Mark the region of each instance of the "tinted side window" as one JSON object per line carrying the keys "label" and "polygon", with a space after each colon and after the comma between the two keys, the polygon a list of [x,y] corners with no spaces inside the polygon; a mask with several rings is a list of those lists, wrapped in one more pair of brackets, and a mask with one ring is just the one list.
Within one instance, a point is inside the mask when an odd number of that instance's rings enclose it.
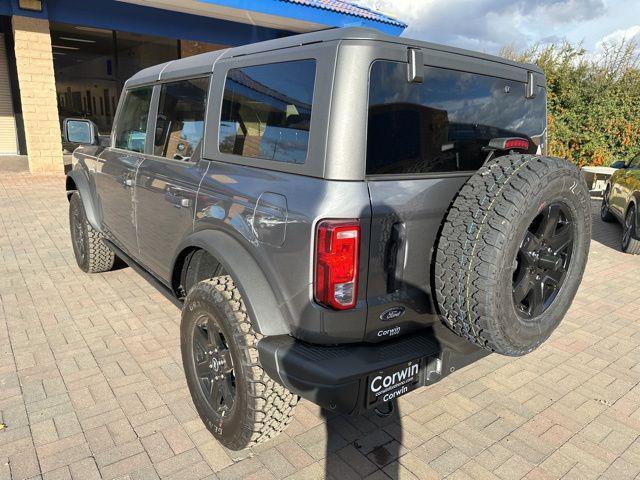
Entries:
{"label": "tinted side window", "polygon": [[233,69],[228,72],[224,93],[220,126],[219,152],[296,164],[303,164],[306,160],[307,153],[316,65],[313,59],[287,62]]}
{"label": "tinted side window", "polygon": [[129,90],[126,92],[122,110],[116,123],[115,142],[116,147],[136,152],[143,153],[145,149],[146,134],[150,103],[152,94],[152,87],[148,86]]}
{"label": "tinted side window", "polygon": [[546,125],[546,106],[544,89],[540,89],[535,99],[525,99],[525,83],[492,77],[425,66],[423,83],[408,83],[406,79],[406,64],[388,61],[377,61],[372,65],[370,77],[367,159],[367,174],[396,174],[471,171],[478,169],[485,161],[487,153],[484,149],[492,138],[511,137],[522,137],[530,140],[530,152],[535,152]]}
{"label": "tinted side window", "polygon": [[154,141],[154,155],[161,156],[172,159],[183,160],[188,159],[203,136],[207,91],[209,82],[208,78],[199,78],[164,84],[161,89]]}

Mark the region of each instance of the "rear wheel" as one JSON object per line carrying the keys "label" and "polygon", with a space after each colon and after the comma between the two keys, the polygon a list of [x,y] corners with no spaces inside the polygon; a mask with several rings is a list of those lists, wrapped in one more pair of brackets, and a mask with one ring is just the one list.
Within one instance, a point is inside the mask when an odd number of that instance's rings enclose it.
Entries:
{"label": "rear wheel", "polygon": [[631,204],[627,212],[623,226],[622,245],[622,250],[626,253],[638,255],[640,252],[640,240],[635,237],[637,229],[637,216],[635,211],[635,207]]}
{"label": "rear wheel", "polygon": [[84,271],[88,273],[97,273],[109,271],[114,267],[115,256],[112,250],[104,243],[102,234],[93,228],[87,219],[83,204],[79,193],[75,192],[70,196],[69,213],[70,227],[73,249],[77,264]]}
{"label": "rear wheel", "polygon": [[277,435],[286,427],[292,418],[298,397],[271,379],[260,366],[256,344],[262,336],[253,330],[243,300],[231,277],[224,275],[200,282],[190,289],[184,304],[181,325],[181,342],[182,358],[188,386],[197,411],[210,432],[227,448],[237,450],[263,442]]}
{"label": "rear wheel", "polygon": [[446,324],[460,335],[488,350],[507,355],[518,356],[530,352],[546,340],[558,325],[571,304],[582,278],[589,250],[591,226],[589,194],[577,168],[569,162],[560,159],[527,155],[508,155],[490,161],[468,180],[451,206],[442,229],[436,254],[435,281],[438,306]]}

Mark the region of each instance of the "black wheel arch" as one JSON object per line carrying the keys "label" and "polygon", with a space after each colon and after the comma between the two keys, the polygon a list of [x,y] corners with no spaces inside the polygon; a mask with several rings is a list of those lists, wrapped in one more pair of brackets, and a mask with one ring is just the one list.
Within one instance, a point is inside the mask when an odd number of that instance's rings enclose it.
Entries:
{"label": "black wheel arch", "polygon": [[80,192],[80,197],[84,208],[87,220],[95,230],[101,231],[100,224],[98,220],[97,211],[93,202],[93,196],[87,173],[81,169],[73,169],[66,175],[66,191],[67,199],[70,200],[72,194],[76,191]]}
{"label": "black wheel arch", "polygon": [[185,262],[194,251],[203,250],[220,263],[225,273],[233,278],[243,298],[251,320],[253,328],[259,333],[266,336],[287,334],[291,332],[288,312],[284,304],[277,296],[263,270],[250,252],[238,241],[224,232],[215,230],[202,230],[192,234],[185,239],[178,249],[172,267],[172,289],[177,298],[181,296],[181,283]]}

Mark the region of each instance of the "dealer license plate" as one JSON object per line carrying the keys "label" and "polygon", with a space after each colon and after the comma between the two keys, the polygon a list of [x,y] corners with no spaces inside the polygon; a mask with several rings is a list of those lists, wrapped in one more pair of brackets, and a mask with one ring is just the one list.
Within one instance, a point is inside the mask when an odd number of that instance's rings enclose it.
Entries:
{"label": "dealer license plate", "polygon": [[367,380],[367,397],[369,405],[380,402],[387,402],[407,393],[415,389],[418,385],[421,358],[413,361],[407,362],[370,374]]}

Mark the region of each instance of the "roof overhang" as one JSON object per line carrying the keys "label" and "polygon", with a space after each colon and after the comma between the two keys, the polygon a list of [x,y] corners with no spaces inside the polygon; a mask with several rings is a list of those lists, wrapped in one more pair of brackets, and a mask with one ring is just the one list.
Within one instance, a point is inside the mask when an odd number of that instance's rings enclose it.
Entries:
{"label": "roof overhang", "polygon": [[122,2],[136,4],[142,6],[162,9],[225,20],[258,26],[300,33],[338,27],[352,27],[356,26],[376,28],[388,34],[399,35],[404,28],[399,26],[333,11],[316,8],[301,4],[285,2],[278,0],[117,0]]}

